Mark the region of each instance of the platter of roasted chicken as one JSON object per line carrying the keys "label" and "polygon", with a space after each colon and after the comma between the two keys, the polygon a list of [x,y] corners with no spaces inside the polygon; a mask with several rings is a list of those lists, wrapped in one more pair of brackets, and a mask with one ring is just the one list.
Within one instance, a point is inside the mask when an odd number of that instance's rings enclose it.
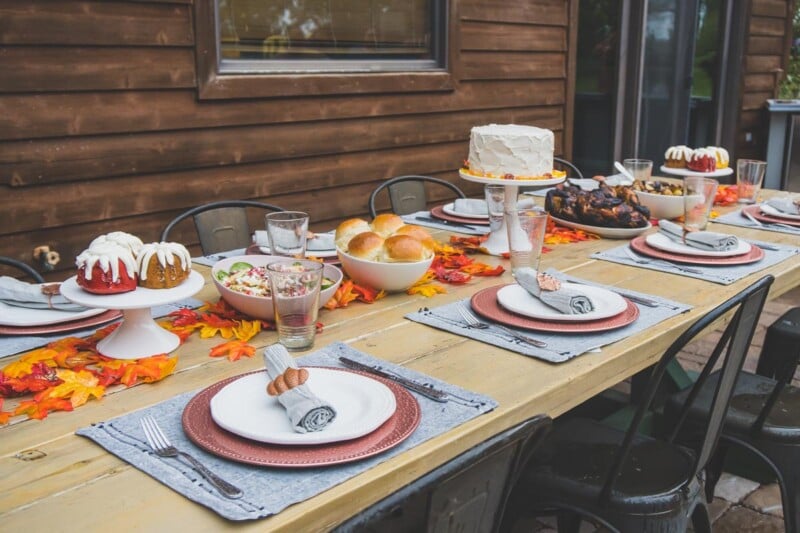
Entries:
{"label": "platter of roasted chicken", "polygon": [[590,191],[583,190],[579,187],[564,183],[557,185],[546,193],[545,208],[557,224],[575,229],[579,229],[608,238],[631,238],[647,231],[651,226],[649,220],[651,211],[645,206],[640,204],[635,190],[627,186],[611,186],[601,181],[599,187]]}

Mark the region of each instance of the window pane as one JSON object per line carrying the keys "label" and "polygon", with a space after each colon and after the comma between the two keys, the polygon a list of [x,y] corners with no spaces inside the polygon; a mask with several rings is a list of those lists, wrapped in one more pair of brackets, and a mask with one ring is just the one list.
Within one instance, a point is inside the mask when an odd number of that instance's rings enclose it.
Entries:
{"label": "window pane", "polygon": [[217,0],[220,42],[220,58],[222,62],[256,60],[266,70],[298,69],[306,65],[310,68],[316,68],[323,62],[330,62],[329,68],[338,70],[347,69],[341,61],[436,61],[439,51],[434,38],[433,28],[441,17],[436,11],[435,0]]}

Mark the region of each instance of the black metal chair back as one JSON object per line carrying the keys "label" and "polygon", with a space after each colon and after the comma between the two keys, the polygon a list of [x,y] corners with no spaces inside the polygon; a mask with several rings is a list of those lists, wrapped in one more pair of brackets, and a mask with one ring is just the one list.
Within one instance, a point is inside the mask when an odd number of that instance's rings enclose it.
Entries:
{"label": "black metal chair back", "polygon": [[255,208],[271,212],[284,210],[280,207],[266,203],[248,200],[229,200],[210,203],[195,207],[182,213],[172,220],[163,230],[161,236],[161,241],[168,241],[170,233],[176,225],[188,218],[193,218],[202,251],[206,255],[234,249],[245,248],[251,244],[251,232],[247,214],[247,208]]}
{"label": "black metal chair back", "polygon": [[554,166],[558,168],[559,167],[566,167],[561,170],[567,170],[567,176],[568,178],[572,177],[580,179],[583,179],[584,177],[581,171],[572,163],[564,159],[558,157],[554,157]]}
{"label": "black metal chair back", "polygon": [[389,199],[392,211],[396,214],[401,215],[412,213],[426,209],[428,199],[425,187],[426,183],[442,186],[447,188],[460,198],[466,198],[466,194],[454,184],[442,179],[429,176],[417,175],[404,175],[387,180],[378,186],[371,194],[369,200],[369,209],[372,219],[377,215],[376,201],[380,192],[388,188]]}
{"label": "black metal chair back", "polygon": [[33,279],[36,283],[44,283],[45,281],[42,275],[31,266],[21,261],[5,256],[0,256],[0,264],[6,265],[15,268]]}

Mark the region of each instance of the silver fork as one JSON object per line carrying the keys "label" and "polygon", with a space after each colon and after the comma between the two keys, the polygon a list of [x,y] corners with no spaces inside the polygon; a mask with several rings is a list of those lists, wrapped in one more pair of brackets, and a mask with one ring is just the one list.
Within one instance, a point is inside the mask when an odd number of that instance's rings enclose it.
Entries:
{"label": "silver fork", "polygon": [[141,420],[141,425],[149,445],[156,454],[162,457],[184,458],[191,466],[215,487],[225,496],[232,499],[237,499],[242,497],[243,493],[240,489],[216,475],[191,455],[174,447],[158,425],[154,418],[150,416],[144,416]]}
{"label": "silver fork", "polygon": [[746,211],[742,210],[742,214],[752,222],[756,225],[763,228],[771,226],[779,227],[796,231],[799,229],[797,227],[781,223],[775,223],[771,222],[767,223],[764,223],[755,218],[753,215]]}
{"label": "silver fork", "polygon": [[686,267],[664,260],[645,258],[640,256],[635,253],[628,247],[624,247],[623,250],[626,255],[634,262],[640,264],[659,264],[676,269],[677,270],[689,273],[702,274],[702,270],[694,268]]}
{"label": "silver fork", "polygon": [[505,327],[499,324],[494,323],[490,325],[480,320],[468,309],[462,304],[458,304],[456,308],[459,314],[467,325],[468,328],[481,329],[488,329],[493,327],[502,331],[520,341],[542,348],[547,347],[547,343],[521,334]]}

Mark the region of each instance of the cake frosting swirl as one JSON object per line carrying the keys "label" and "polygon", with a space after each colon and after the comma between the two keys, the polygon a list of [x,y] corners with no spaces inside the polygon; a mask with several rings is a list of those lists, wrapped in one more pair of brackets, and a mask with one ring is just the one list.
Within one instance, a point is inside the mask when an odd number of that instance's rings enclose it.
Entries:
{"label": "cake frosting swirl", "polygon": [[489,177],[504,177],[510,174],[517,178],[531,178],[549,175],[553,172],[554,136],[553,131],[531,126],[510,124],[504,125],[490,124],[485,126],[473,127],[471,131],[468,162],[470,171]]}
{"label": "cake frosting swirl", "polygon": [[138,237],[129,233],[118,231],[114,231],[97,237],[90,243],[89,248],[102,243],[114,243],[130,250],[133,255],[136,256],[143,245],[142,240]]}
{"label": "cake frosting swirl", "polygon": [[137,267],[135,258],[130,250],[113,242],[105,241],[96,243],[85,250],[76,257],[76,264],[78,268],[77,284],[90,292],[101,294],[124,292],[135,290],[137,281]]}

